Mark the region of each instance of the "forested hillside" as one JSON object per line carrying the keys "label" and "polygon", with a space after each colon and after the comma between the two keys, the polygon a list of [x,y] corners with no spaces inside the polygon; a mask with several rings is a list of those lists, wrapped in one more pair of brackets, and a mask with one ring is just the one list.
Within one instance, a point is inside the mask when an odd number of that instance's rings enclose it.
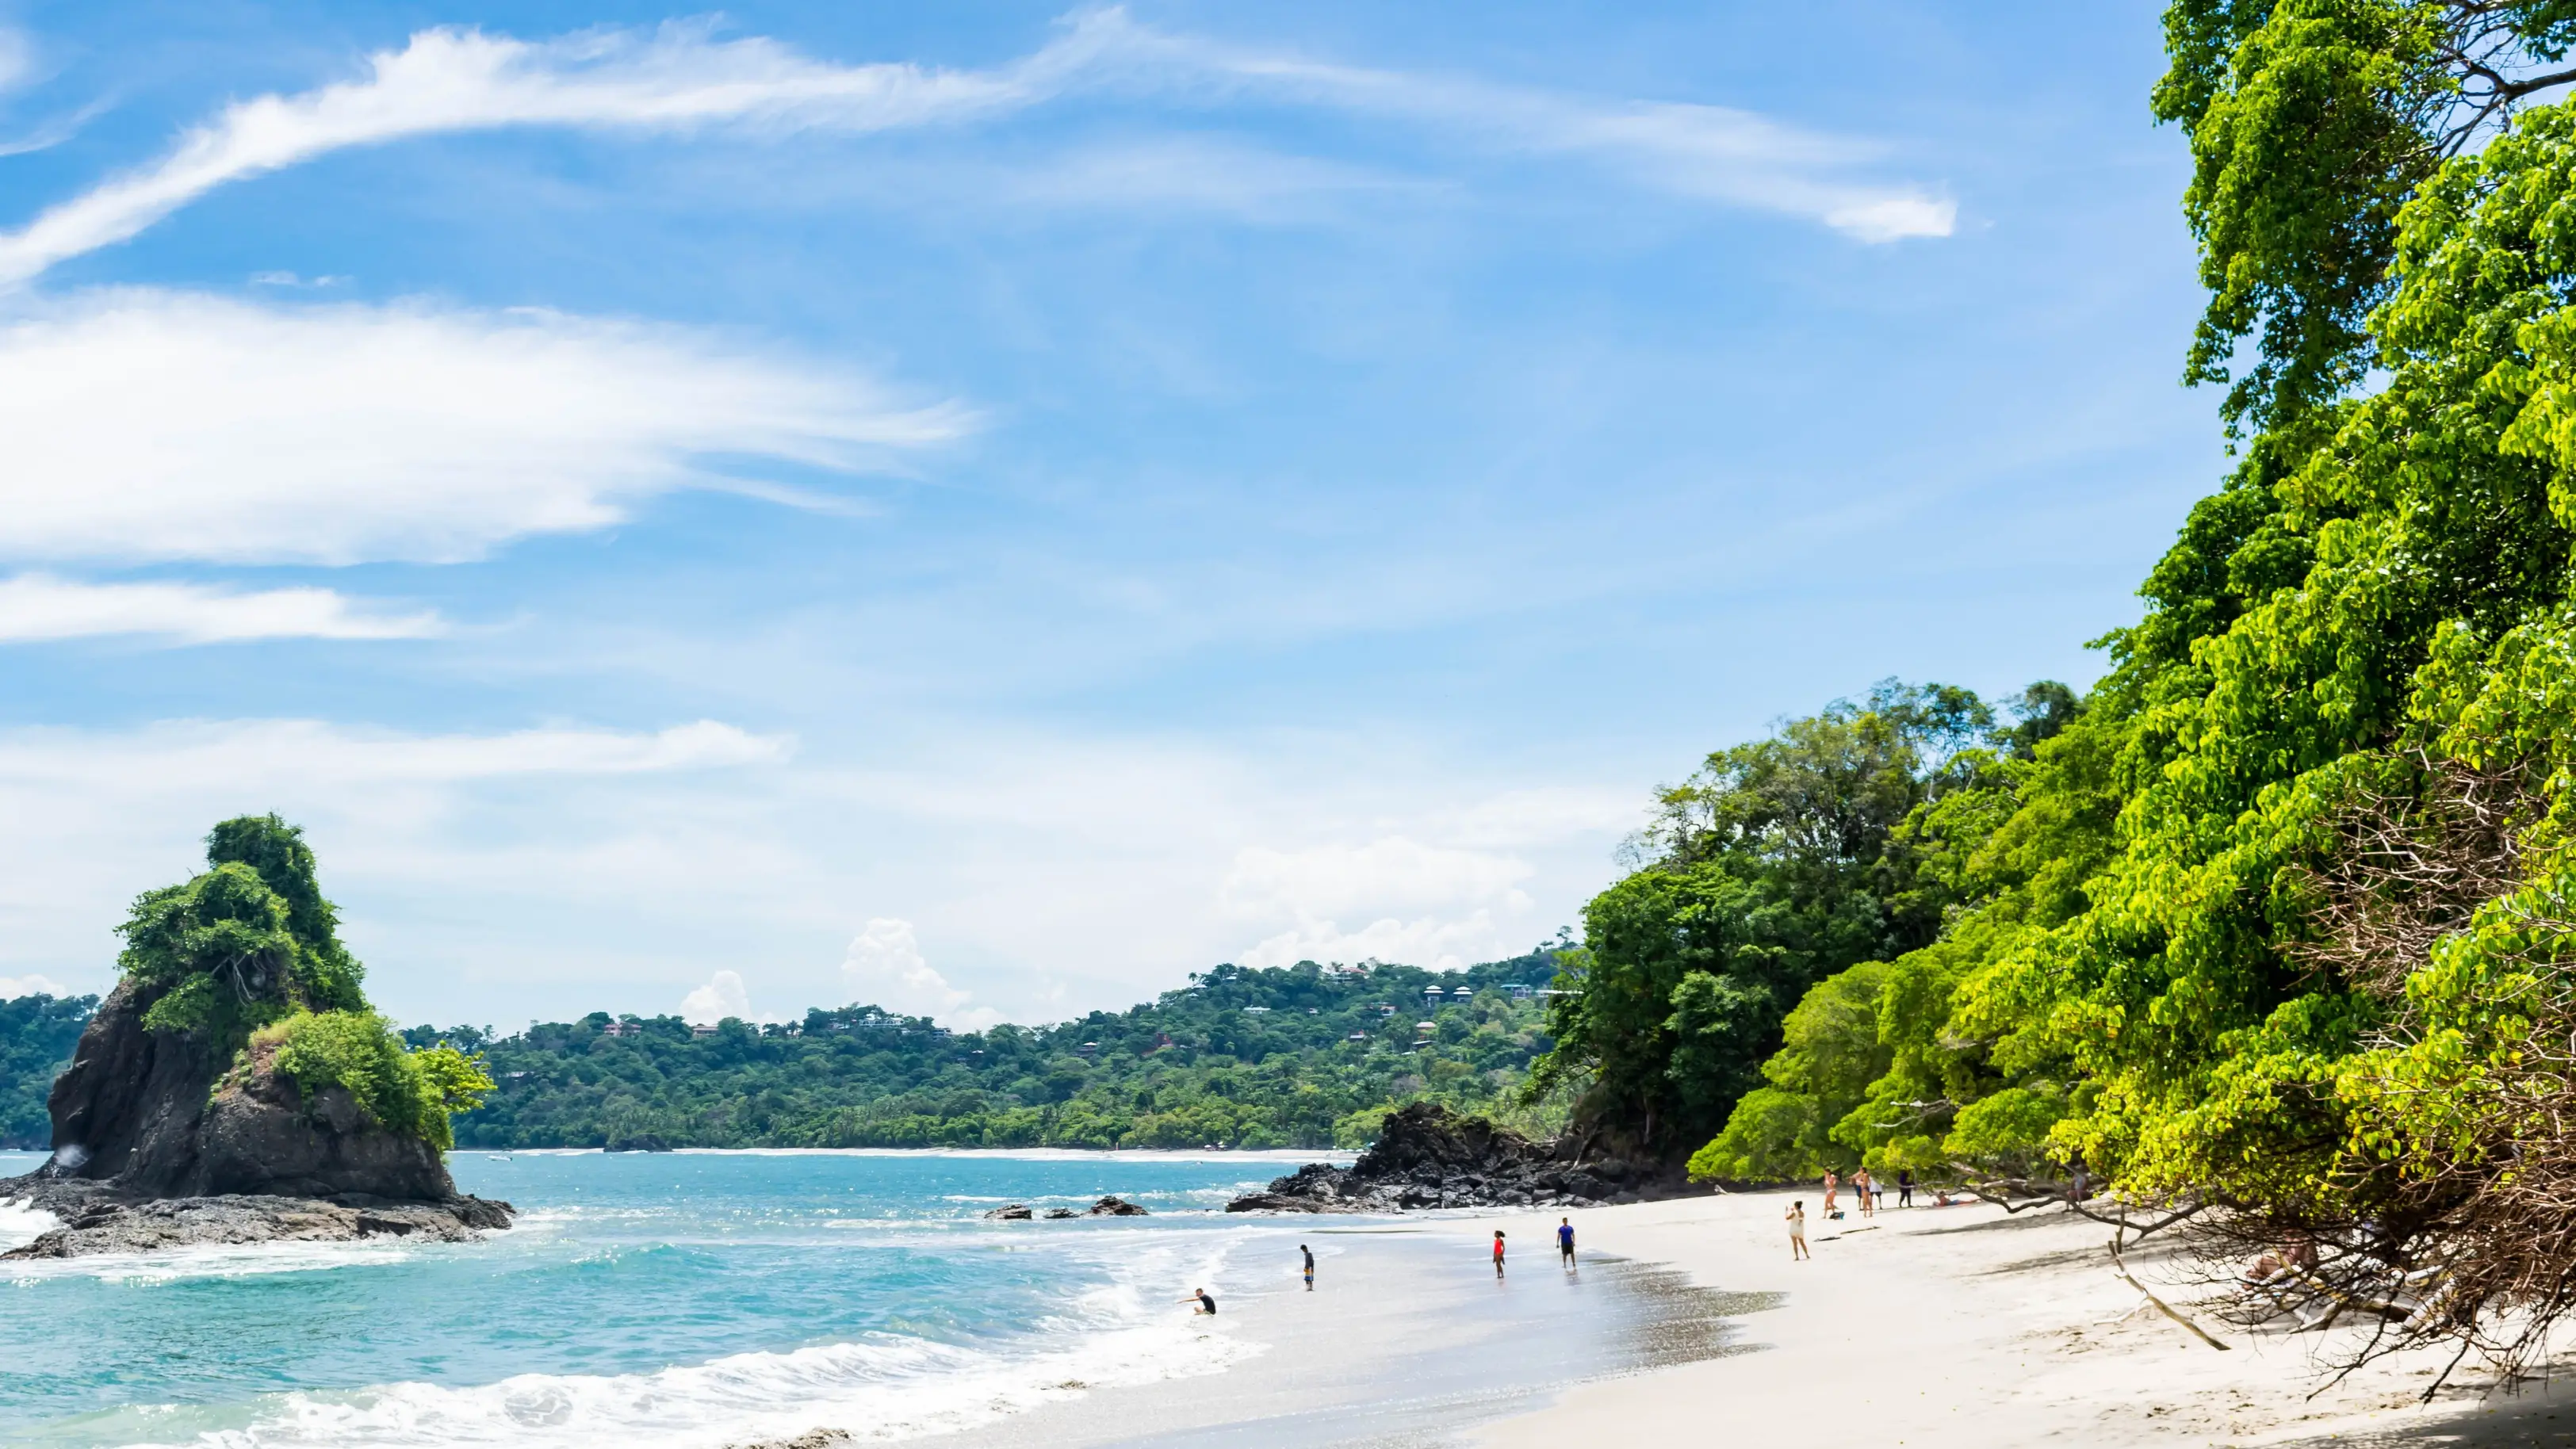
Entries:
{"label": "forested hillside", "polygon": [[2177,0],[2166,12],[2172,66],[2150,104],[2188,139],[2196,172],[2182,203],[2212,296],[2186,367],[2216,385],[2237,461],[2142,583],[2143,619],[2102,639],[2109,671],[2079,702],[2042,686],[1996,721],[1960,691],[1888,687],[1719,756],[1665,800],[1630,875],[1594,901],[1541,1079],[1586,1092],[1579,1113],[1641,1134],[1712,1176],[1804,1173],[1839,1164],[1969,1176],[2075,1172],[2262,1242],[2294,1232],[2364,1296],[2399,1281],[2442,1285],[2402,1334],[2457,1335],[2510,1363],[2576,1305],[2571,1117],[2576,1105],[2576,642],[2576,116],[2564,100],[2576,5],[2445,0]]}
{"label": "forested hillside", "polygon": [[679,1019],[593,1016],[491,1040],[472,1028],[417,1028],[405,1035],[416,1047],[444,1040],[484,1054],[499,1089],[456,1126],[460,1146],[897,1146],[1232,1147],[1364,1145],[1389,1107],[1420,1099],[1480,1109],[1547,1131],[1563,1118],[1559,1105],[1522,1099],[1530,1062],[1549,1047],[1538,996],[1556,972],[1553,950],[1443,974],[1402,966],[1217,968],[1152,1003],[1051,1026],[950,1034],[926,1019],[893,1017],[866,1006],[810,1011],[800,1023],[757,1026],[731,1019],[702,1034]]}
{"label": "forested hillside", "polygon": [[68,1063],[81,1030],[98,1004],[95,997],[58,998],[37,994],[0,1002],[0,1148],[43,1149],[49,1145],[50,1127],[45,1103],[53,1080]]}

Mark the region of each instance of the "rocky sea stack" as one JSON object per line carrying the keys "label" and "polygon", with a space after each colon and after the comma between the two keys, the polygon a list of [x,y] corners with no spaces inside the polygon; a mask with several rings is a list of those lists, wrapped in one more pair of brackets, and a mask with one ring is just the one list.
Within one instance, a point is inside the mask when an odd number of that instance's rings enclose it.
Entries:
{"label": "rocky sea stack", "polygon": [[1690,1189],[1663,1164],[1592,1153],[1586,1140],[1575,1137],[1539,1144],[1479,1117],[1456,1115],[1437,1105],[1418,1102],[1387,1115],[1377,1141],[1348,1168],[1312,1163],[1272,1182],[1266,1190],[1230,1201],[1226,1211],[1384,1212],[1426,1208],[1494,1206],[1582,1206],[1678,1195]]}
{"label": "rocky sea stack", "polygon": [[53,1154],[33,1175],[0,1181],[0,1200],[15,1199],[57,1215],[66,1225],[3,1257],[56,1257],[212,1243],[345,1239],[382,1234],[458,1239],[510,1224],[510,1205],[459,1195],[443,1161],[450,1112],[469,1109],[491,1085],[477,1063],[444,1046],[408,1051],[361,994],[362,969],[337,941],[335,912],[315,885],[313,856],[295,829],[273,816],[228,820],[209,836],[209,871],[184,884],[144,894],[123,929],[122,979],[89,1023],[49,1099]]}

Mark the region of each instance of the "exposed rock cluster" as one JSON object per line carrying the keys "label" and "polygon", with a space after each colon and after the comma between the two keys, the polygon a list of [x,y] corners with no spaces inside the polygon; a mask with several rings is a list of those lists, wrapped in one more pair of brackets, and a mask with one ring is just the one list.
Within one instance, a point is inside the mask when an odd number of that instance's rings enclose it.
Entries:
{"label": "exposed rock cluster", "polygon": [[0,1256],[0,1260],[68,1258],[103,1253],[134,1253],[181,1247],[297,1241],[337,1242],[384,1236],[451,1242],[471,1240],[479,1231],[510,1226],[509,1204],[453,1195],[439,1202],[399,1202],[351,1196],[335,1200],[257,1195],[237,1195],[139,1200],[121,1199],[92,1184],[19,1181],[0,1185],[0,1193],[26,1186],[24,1200],[62,1219],[64,1225]]}
{"label": "exposed rock cluster", "polygon": [[[1112,1195],[1104,1197],[1085,1212],[1078,1213],[1071,1209],[1059,1208],[1049,1210],[1042,1215],[1046,1220],[1060,1220],[1078,1217],[1127,1216],[1148,1215],[1148,1209]],[[1008,1221],[1025,1221],[1041,1216],[1024,1204],[1010,1204],[987,1212],[983,1216],[988,1219]]]}
{"label": "exposed rock cluster", "polygon": [[1416,1103],[1388,1115],[1377,1141],[1348,1168],[1316,1163],[1273,1181],[1266,1190],[1233,1200],[1226,1211],[1385,1212],[1427,1208],[1490,1206],[1580,1206],[1676,1195],[1686,1190],[1661,1164],[1587,1158],[1579,1140],[1538,1144],[1480,1118],[1455,1116],[1437,1105]]}

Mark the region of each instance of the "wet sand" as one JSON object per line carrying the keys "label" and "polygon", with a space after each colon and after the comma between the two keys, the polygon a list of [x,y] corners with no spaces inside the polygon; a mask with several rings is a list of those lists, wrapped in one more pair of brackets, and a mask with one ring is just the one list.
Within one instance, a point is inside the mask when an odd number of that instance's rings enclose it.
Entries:
{"label": "wet sand", "polygon": [[[1261,1263],[1237,1262],[1235,1274],[1252,1282],[1220,1299],[1220,1315],[1201,1331],[1232,1336],[1249,1353],[1223,1374],[1096,1391],[1068,1390],[1067,1401],[981,1428],[919,1442],[949,1449],[1069,1449],[1113,1445],[1153,1449],[1313,1449],[1336,1445],[1453,1444],[1474,1425],[1539,1407],[1569,1386],[1739,1352],[1740,1317],[1773,1301],[1694,1285],[1676,1270],[1586,1254],[1572,1273],[1560,1269],[1554,1254],[1520,1250],[1499,1283],[1486,1260],[1491,1229],[1456,1220],[1388,1226],[1325,1221],[1289,1237],[1251,1235],[1244,1249],[1278,1259],[1272,1277]],[[1318,1251],[1318,1287],[1309,1294],[1296,1276],[1295,1241]]]}

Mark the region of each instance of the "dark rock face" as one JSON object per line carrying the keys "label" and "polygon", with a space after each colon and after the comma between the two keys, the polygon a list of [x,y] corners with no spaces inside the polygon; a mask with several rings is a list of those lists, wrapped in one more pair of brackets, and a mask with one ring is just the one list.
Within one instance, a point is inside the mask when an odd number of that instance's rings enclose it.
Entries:
{"label": "dark rock face", "polygon": [[1031,1220],[1035,1215],[1032,1209],[1025,1205],[1011,1204],[987,1212],[983,1215],[986,1219],[1008,1221],[1022,1221]]}
{"label": "dark rock face", "polygon": [[348,1094],[334,1087],[306,1102],[291,1081],[260,1071],[216,1087],[221,1067],[193,1036],[144,1030],[141,1019],[152,1000],[123,981],[94,1015],[50,1098],[54,1153],[33,1175],[0,1182],[0,1199],[19,1199],[65,1218],[67,1225],[9,1256],[57,1256],[204,1243],[244,1243],[288,1239],[330,1240],[384,1232],[468,1237],[473,1229],[508,1226],[510,1206],[459,1196],[438,1150],[427,1142],[371,1124]]}
{"label": "dark rock face", "polygon": [[348,1094],[334,1087],[306,1104],[291,1082],[265,1075],[209,1094],[220,1067],[195,1039],[179,1033],[146,1031],[140,1020],[149,1003],[126,981],[101,1004],[49,1099],[55,1153],[37,1177],[102,1182],[123,1196],[141,1199],[200,1197],[233,1194],[316,1197],[356,1194],[392,1200],[435,1201],[457,1196],[437,1149],[423,1141],[369,1124]]}
{"label": "dark rock face", "polygon": [[1378,1141],[1348,1168],[1313,1163],[1227,1205],[1227,1211],[1384,1212],[1423,1208],[1494,1206],[1581,1206],[1677,1195],[1688,1189],[1657,1164],[1583,1159],[1579,1142],[1536,1143],[1480,1118],[1455,1116],[1439,1106],[1417,1103],[1388,1115]]}
{"label": "dark rock face", "polygon": [[1133,1216],[1148,1215],[1148,1210],[1138,1205],[1128,1202],[1113,1195],[1102,1198],[1087,1212],[1086,1216]]}

